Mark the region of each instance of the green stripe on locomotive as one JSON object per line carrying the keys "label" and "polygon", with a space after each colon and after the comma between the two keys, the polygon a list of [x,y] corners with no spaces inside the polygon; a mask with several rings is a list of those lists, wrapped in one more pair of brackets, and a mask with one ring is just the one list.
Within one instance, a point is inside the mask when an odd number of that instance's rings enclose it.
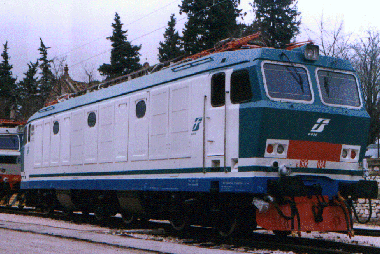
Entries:
{"label": "green stripe on locomotive", "polygon": [[[290,108],[293,104],[277,102],[263,102],[248,104],[240,108],[240,120],[239,158],[263,157],[265,150],[266,139],[276,139],[295,140],[324,142],[336,144],[352,144],[361,146],[361,157],[365,153],[365,149],[370,120],[366,112],[345,109],[345,110],[334,108],[326,110],[327,106],[299,105]],[[316,136],[309,135],[311,129],[318,118],[327,118],[331,119],[330,123],[326,126],[324,131]]]}

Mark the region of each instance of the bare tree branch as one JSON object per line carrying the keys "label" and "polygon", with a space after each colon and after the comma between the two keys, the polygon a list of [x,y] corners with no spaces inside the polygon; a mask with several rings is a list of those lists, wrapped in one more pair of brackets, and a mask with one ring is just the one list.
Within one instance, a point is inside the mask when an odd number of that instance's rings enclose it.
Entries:
{"label": "bare tree branch", "polygon": [[[335,21],[328,20],[326,21],[322,13],[320,20],[318,22],[318,30],[317,32],[307,29],[311,34],[312,40],[316,42],[320,47],[320,53],[323,55],[348,59],[350,58],[350,54],[351,48],[350,46],[351,34],[346,34],[344,30],[344,21],[336,19]],[[329,26],[325,26],[328,22]],[[333,27],[330,29],[327,27]]]}
{"label": "bare tree branch", "polygon": [[380,129],[380,80],[380,35],[379,31],[370,29],[366,32],[367,36],[359,39],[352,47],[354,54],[352,58],[352,61],[360,79],[364,96],[367,111],[371,117],[371,121],[369,143],[373,143],[378,138]]}
{"label": "bare tree branch", "polygon": [[89,66],[87,65],[82,65],[82,68],[84,72],[85,76],[85,80],[87,80],[88,84],[90,84],[95,81],[95,79],[96,71],[97,71],[94,65],[93,64]]}

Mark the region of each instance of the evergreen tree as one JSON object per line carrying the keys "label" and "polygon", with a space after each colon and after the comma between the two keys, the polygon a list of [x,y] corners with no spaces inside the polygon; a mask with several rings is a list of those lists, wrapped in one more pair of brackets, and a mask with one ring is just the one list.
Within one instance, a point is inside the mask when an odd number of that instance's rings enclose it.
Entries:
{"label": "evergreen tree", "polygon": [[291,41],[299,32],[299,26],[301,21],[297,19],[300,14],[297,8],[297,2],[293,0],[256,0],[251,4],[255,12],[256,18],[255,22],[256,22],[258,26],[264,41],[270,47],[280,48],[284,48],[287,44],[291,43]]}
{"label": "evergreen tree", "polygon": [[17,78],[13,78],[11,69],[12,70],[13,66],[9,62],[10,58],[8,54],[8,41],[3,45],[4,47],[2,55],[3,60],[0,64],[0,98],[4,105],[4,109],[2,109],[1,117],[8,118],[10,117],[11,111],[12,108],[16,108],[15,91],[16,85],[15,83]]}
{"label": "evergreen tree", "polygon": [[38,70],[38,59],[35,64],[32,62],[28,63],[28,69],[26,73],[24,73],[25,76],[18,86],[20,93],[19,93],[22,98],[27,98],[35,96],[38,94],[38,77],[36,77]]}
{"label": "evergreen tree", "polygon": [[236,19],[240,14],[241,10],[237,9],[241,0],[183,0],[180,9],[180,13],[186,13],[188,17],[188,21],[185,25],[183,33],[184,48],[186,53],[191,54],[197,53],[203,50],[211,48],[219,41],[232,36],[238,28]]}
{"label": "evergreen tree", "polygon": [[256,23],[248,24],[243,23],[239,23],[237,26],[237,28],[234,32],[232,37],[237,38],[239,38],[251,35],[258,32],[259,31]]}
{"label": "evergreen tree", "polygon": [[176,21],[174,13],[170,16],[170,20],[168,23],[168,27],[165,32],[164,35],[164,42],[159,42],[160,46],[159,49],[159,53],[158,57],[160,62],[163,62],[171,60],[183,55],[181,41],[180,37],[177,31],[175,31],[175,29]]}
{"label": "evergreen tree", "polygon": [[127,39],[127,30],[122,30],[123,23],[122,25],[120,17],[117,12],[114,19],[114,23],[112,23],[113,31],[112,36],[106,38],[112,42],[112,47],[110,60],[110,64],[104,64],[99,67],[99,71],[101,75],[106,76],[106,79],[110,79],[131,73],[141,68],[139,50],[141,49],[141,45],[139,46],[132,45]]}
{"label": "evergreen tree", "polygon": [[44,103],[48,98],[51,91],[53,87],[55,80],[54,76],[51,70],[51,64],[49,64],[53,61],[47,58],[48,53],[47,50],[51,47],[46,47],[41,38],[40,39],[40,49],[39,47],[40,54],[40,58],[38,59],[40,63],[39,67],[41,71],[40,74],[40,78],[38,82],[39,83],[38,90],[40,94],[42,102]]}
{"label": "evergreen tree", "polygon": [[19,107],[19,114],[21,119],[27,119],[35,112],[43,106],[43,102],[41,99],[39,92],[39,84],[37,75],[38,69],[38,59],[35,64],[32,62],[28,63],[28,69],[26,73],[24,73],[25,76],[22,81],[20,81],[17,87],[18,94],[17,98]]}

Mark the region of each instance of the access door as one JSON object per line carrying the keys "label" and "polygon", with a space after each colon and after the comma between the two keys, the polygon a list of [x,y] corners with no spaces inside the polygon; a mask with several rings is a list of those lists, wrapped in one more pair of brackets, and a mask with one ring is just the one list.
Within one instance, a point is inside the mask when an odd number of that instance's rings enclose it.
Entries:
{"label": "access door", "polygon": [[210,80],[209,96],[206,96],[205,105],[205,114],[206,118],[205,125],[205,168],[211,168],[211,171],[219,171],[225,168],[226,135],[226,72],[219,72],[211,75]]}
{"label": "access door", "polygon": [[138,94],[134,95],[130,98],[130,112],[129,116],[130,122],[129,142],[128,153],[131,161],[143,161],[149,159],[149,98],[149,92],[143,92]]}

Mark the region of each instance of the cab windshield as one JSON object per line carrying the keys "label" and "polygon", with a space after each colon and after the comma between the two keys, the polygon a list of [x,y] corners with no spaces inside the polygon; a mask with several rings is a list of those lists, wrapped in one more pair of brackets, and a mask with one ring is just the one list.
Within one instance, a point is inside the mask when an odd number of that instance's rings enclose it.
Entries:
{"label": "cab windshield", "polygon": [[283,64],[265,63],[263,66],[265,80],[268,96],[273,99],[280,99],[300,101],[312,101],[312,95],[310,87],[310,83],[308,77],[306,69],[301,67],[289,64]]}
{"label": "cab windshield", "polygon": [[323,101],[327,104],[339,105],[344,106],[359,107],[361,104],[359,94],[358,87],[355,76],[351,74],[341,73],[331,71],[323,70],[318,70],[318,79]]}
{"label": "cab windshield", "polygon": [[19,139],[18,135],[0,135],[0,149],[5,150],[19,150]]}

